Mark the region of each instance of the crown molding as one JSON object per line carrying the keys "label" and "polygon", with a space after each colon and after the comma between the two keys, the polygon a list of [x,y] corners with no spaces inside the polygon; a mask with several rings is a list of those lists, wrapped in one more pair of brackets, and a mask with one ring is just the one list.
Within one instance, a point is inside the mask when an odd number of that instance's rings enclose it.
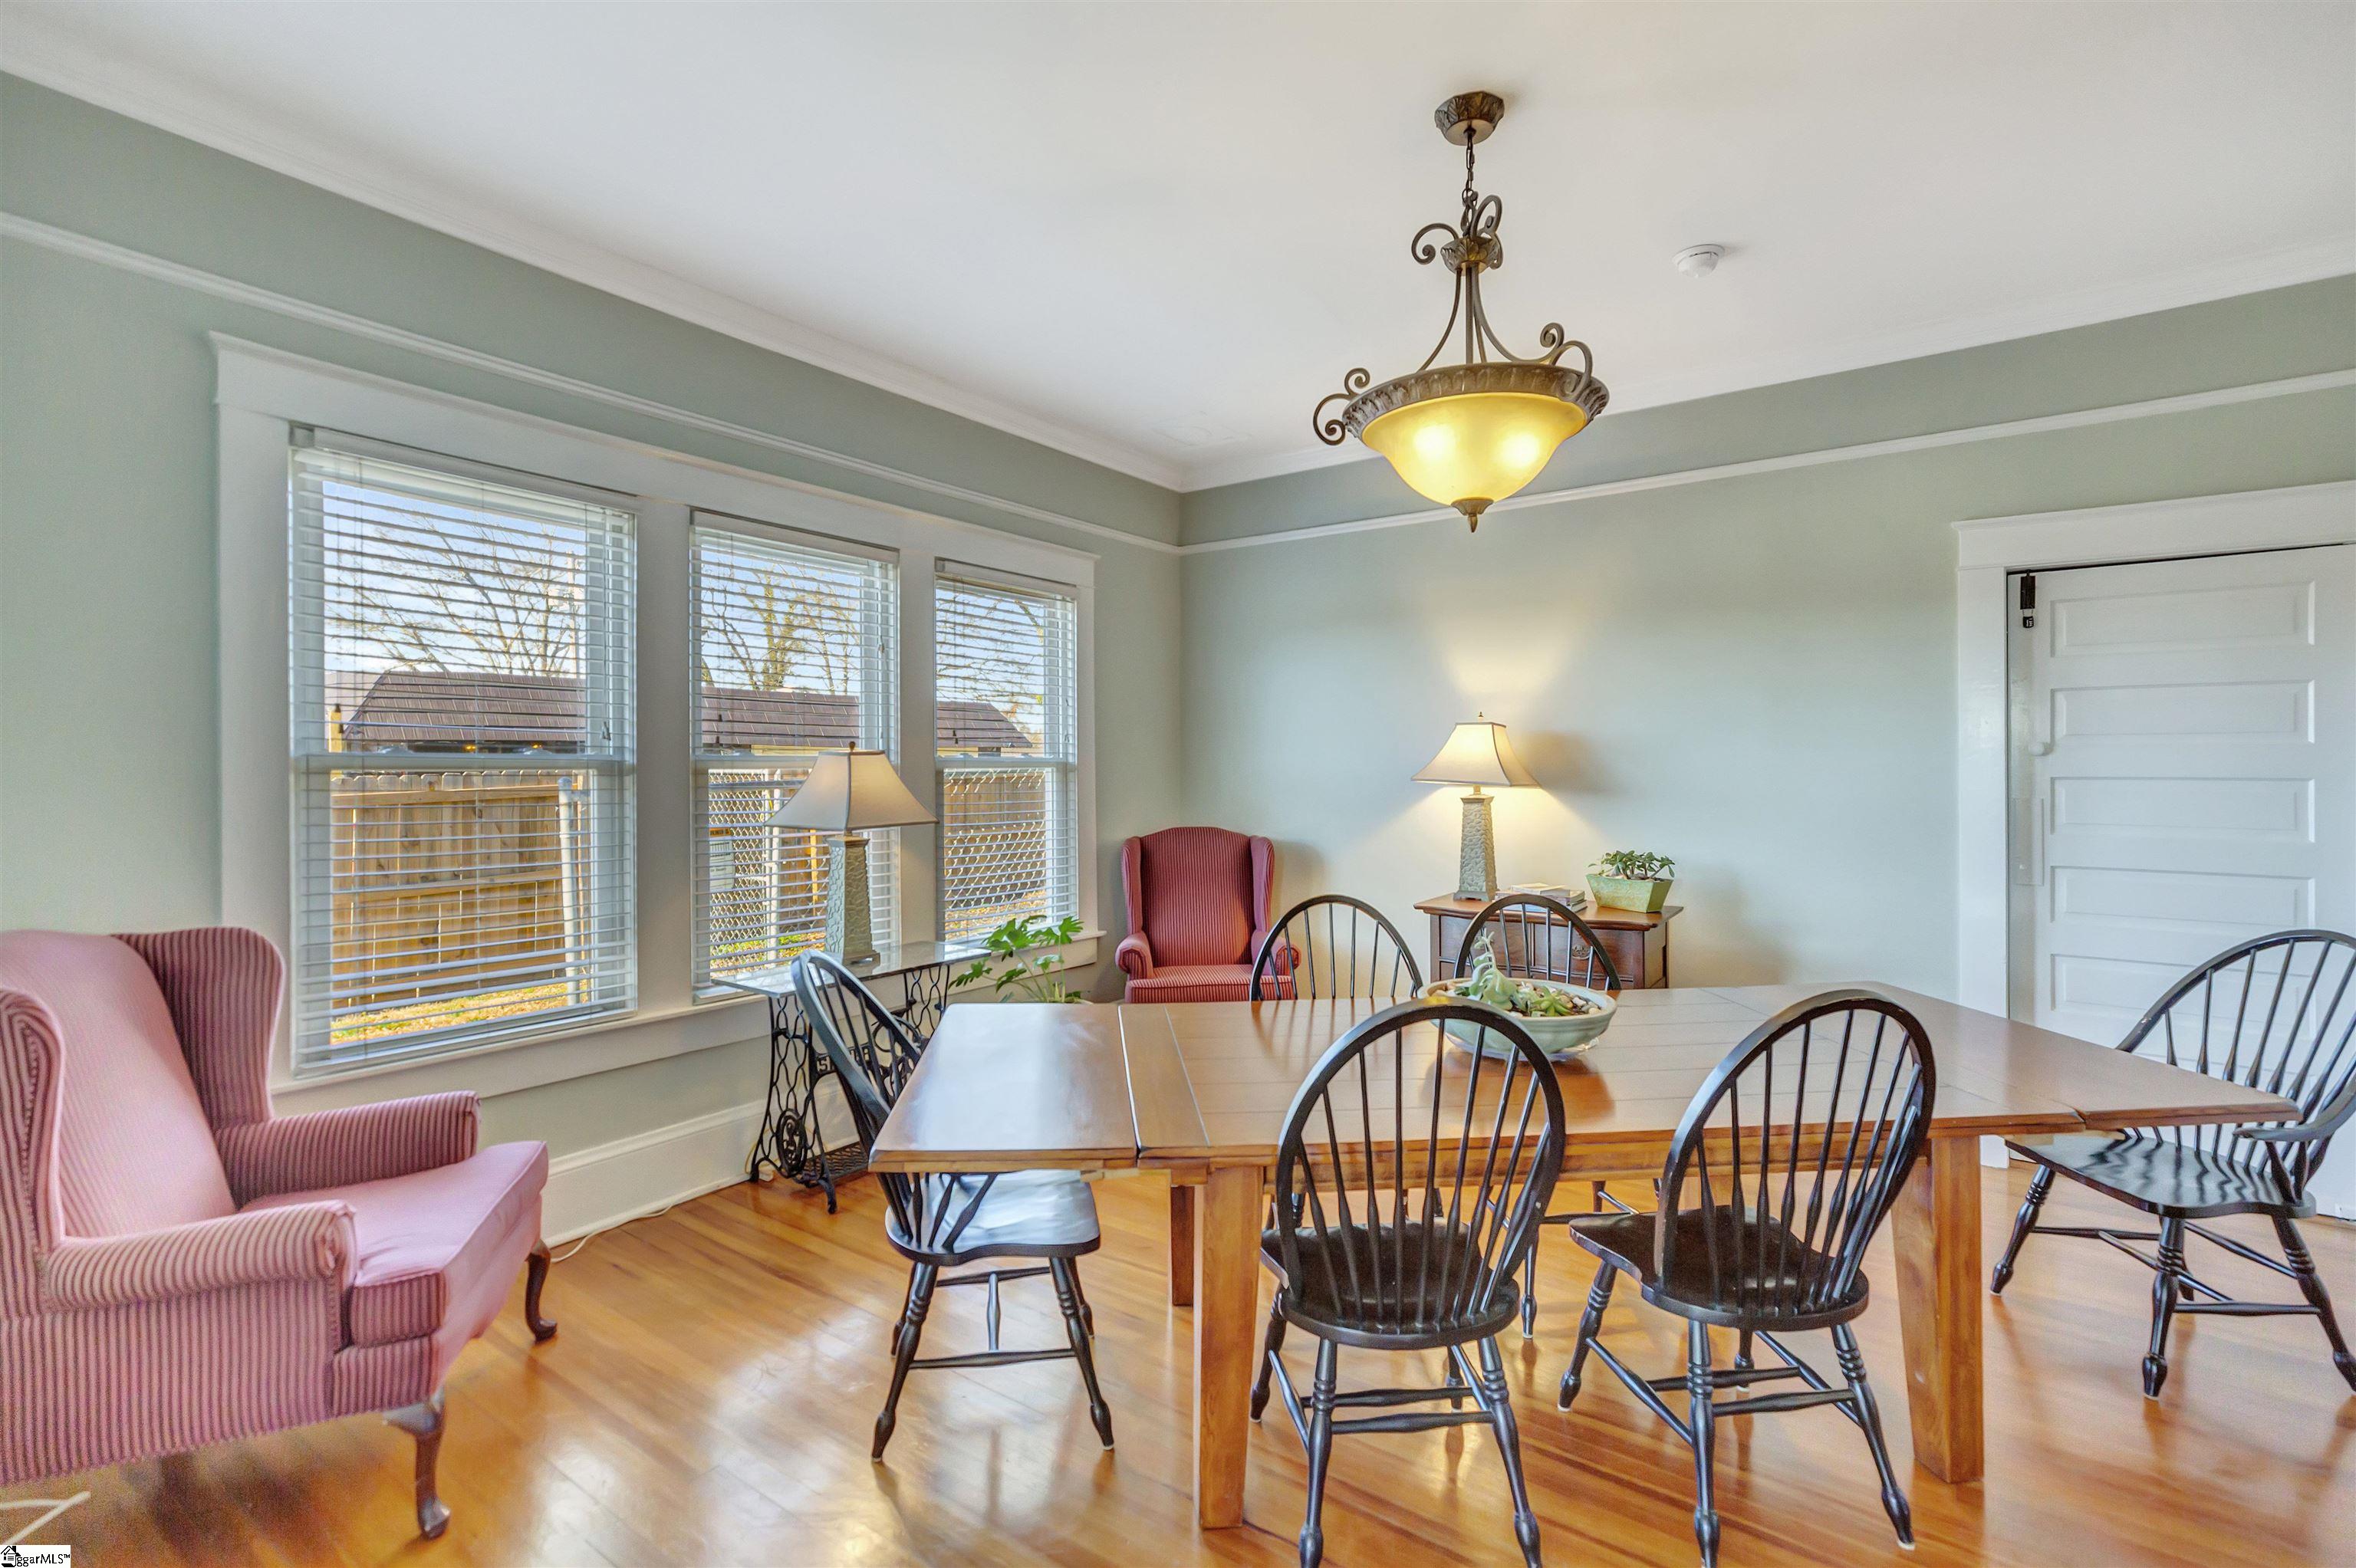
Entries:
{"label": "crown molding", "polygon": [[[1543,491],[1526,490],[1491,504],[1483,519],[1528,507],[1623,495],[2134,420],[2356,387],[2356,369],[2344,369],[1967,427]],[[1179,547],[1181,556],[1200,555],[1440,522],[1461,522],[1462,516],[1451,507],[1435,508],[1188,543]]]}
{"label": "crown molding", "polygon": [[506,358],[284,294],[1,210],[0,237],[18,241],[442,361],[852,472],[912,489],[1162,554],[1177,553],[1176,544],[1033,506]]}
{"label": "crown molding", "polygon": [[[2259,252],[2127,283],[2114,284],[1783,353],[1738,359],[1698,372],[1624,382],[1612,379],[1612,403],[1603,417],[1944,354],[2356,273],[2356,236]],[[1184,488],[1190,492],[1367,459],[1363,447],[1328,448],[1320,444],[1286,452],[1207,461],[1183,468]]]}
{"label": "crown molding", "polygon": [[[1182,494],[1369,459],[1362,447],[1311,445],[1283,451],[1170,463],[1101,434],[1063,425],[663,271],[385,171],[359,154],[295,144],[257,115],[166,75],[100,52],[39,11],[16,8],[0,42],[0,69],[372,208],[684,321]],[[1612,412],[1626,412],[1922,357],[2356,272],[2356,236],[2343,236],[1857,337],[1725,362],[1689,374],[1612,381]]]}
{"label": "crown molding", "polygon": [[0,47],[0,69],[402,219],[691,324],[1162,487],[1181,488],[1182,469],[1104,435],[1059,423],[627,257],[393,174],[352,153],[294,141],[258,115],[137,64],[103,54],[36,10],[12,8]]}

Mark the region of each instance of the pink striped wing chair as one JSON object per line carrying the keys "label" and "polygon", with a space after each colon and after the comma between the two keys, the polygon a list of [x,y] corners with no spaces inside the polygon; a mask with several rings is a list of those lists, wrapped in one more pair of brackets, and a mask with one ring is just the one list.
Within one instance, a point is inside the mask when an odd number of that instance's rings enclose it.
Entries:
{"label": "pink striped wing chair", "polygon": [[0,1483],[9,1484],[375,1410],[417,1439],[417,1518],[426,1537],[440,1535],[449,1517],[434,1488],[445,1372],[499,1310],[519,1266],[530,1261],[525,1314],[538,1340],[555,1334],[538,1308],[548,1255],[539,1238],[546,1146],[523,1142],[478,1149],[476,1096],[459,1092],[280,1118],[271,1115],[266,1070],[282,994],[283,961],[267,939],[244,929],[206,929],[116,937],[35,931],[0,933]]}
{"label": "pink striped wing chair", "polygon": [[1248,1000],[1252,960],[1267,933],[1273,873],[1273,847],[1269,839],[1208,827],[1173,827],[1124,841],[1122,863],[1129,933],[1116,950],[1116,960],[1127,976],[1123,997],[1130,1001],[1179,1002]]}

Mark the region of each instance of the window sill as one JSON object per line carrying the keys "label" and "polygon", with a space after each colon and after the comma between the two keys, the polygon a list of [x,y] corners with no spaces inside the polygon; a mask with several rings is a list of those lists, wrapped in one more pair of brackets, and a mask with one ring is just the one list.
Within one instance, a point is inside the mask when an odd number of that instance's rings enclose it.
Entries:
{"label": "window sill", "polygon": [[[276,1114],[291,1115],[455,1090],[470,1091],[487,1098],[767,1037],[767,1005],[761,997],[741,995],[732,1000],[701,1002],[654,1010],[527,1039],[498,1041],[420,1061],[359,1067],[325,1077],[293,1079],[278,1069],[270,1086]],[[1082,973],[1095,966],[1100,933],[1088,933],[1074,943],[1050,951],[1064,958],[1066,972]],[[987,989],[970,987],[958,999],[984,1000]]]}

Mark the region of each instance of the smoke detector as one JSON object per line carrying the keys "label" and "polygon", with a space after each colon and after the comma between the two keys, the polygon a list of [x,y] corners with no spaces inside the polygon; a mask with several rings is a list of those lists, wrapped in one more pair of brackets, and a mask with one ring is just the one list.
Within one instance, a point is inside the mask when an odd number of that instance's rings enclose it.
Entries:
{"label": "smoke detector", "polygon": [[1694,279],[1704,278],[1713,272],[1726,254],[1726,246],[1712,243],[1690,246],[1677,252],[1672,259],[1674,267],[1683,275]]}

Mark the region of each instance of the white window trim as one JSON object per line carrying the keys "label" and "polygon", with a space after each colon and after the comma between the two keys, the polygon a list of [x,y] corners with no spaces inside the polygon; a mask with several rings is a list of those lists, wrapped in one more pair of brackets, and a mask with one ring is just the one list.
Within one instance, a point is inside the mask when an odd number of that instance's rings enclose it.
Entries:
{"label": "white window trim", "polygon": [[[1095,820],[1090,724],[1092,647],[1089,633],[1091,614],[1084,600],[1076,606],[1075,756],[1068,765],[1059,759],[1044,765],[1074,769],[1077,838],[1073,875],[1079,879],[1095,874],[1091,848]],[[985,562],[958,559],[948,561],[949,575],[971,582],[992,582],[1018,592],[1061,591],[1074,585],[1004,570]],[[1001,759],[953,758],[959,771],[983,771],[994,765],[1018,770],[1043,765],[1029,757]],[[1092,890],[1076,889],[1076,909],[1084,932],[1097,932]],[[947,913],[938,887],[928,890],[937,932]],[[937,789],[942,770],[937,741],[930,772]],[[929,639],[937,635],[937,619],[928,625],[927,657],[937,656],[937,649]],[[939,813],[937,797],[927,799],[927,808]],[[937,582],[937,570],[930,580]]]}
{"label": "white window trim", "polygon": [[[294,1079],[284,1015],[272,1055],[271,1091],[284,1109],[304,1111],[459,1087],[492,1095],[766,1036],[766,1006],[757,999],[696,1006],[691,993],[692,838],[688,708],[688,516],[701,508],[895,553],[901,564],[900,752],[910,788],[930,808],[937,803],[933,723],[933,571],[941,557],[1071,586],[1079,602],[1079,893],[1085,938],[1065,954],[1073,967],[1095,963],[1098,929],[1094,733],[1093,553],[841,493],[393,380],[212,333],[217,368],[222,920],[259,930],[285,950],[292,940],[291,775],[284,741],[288,671],[287,449],[294,427],[310,425],[635,497],[639,518],[637,786],[638,1011],[624,1019],[325,1077]],[[938,912],[930,854],[903,854],[902,930],[912,941],[930,936]]]}

